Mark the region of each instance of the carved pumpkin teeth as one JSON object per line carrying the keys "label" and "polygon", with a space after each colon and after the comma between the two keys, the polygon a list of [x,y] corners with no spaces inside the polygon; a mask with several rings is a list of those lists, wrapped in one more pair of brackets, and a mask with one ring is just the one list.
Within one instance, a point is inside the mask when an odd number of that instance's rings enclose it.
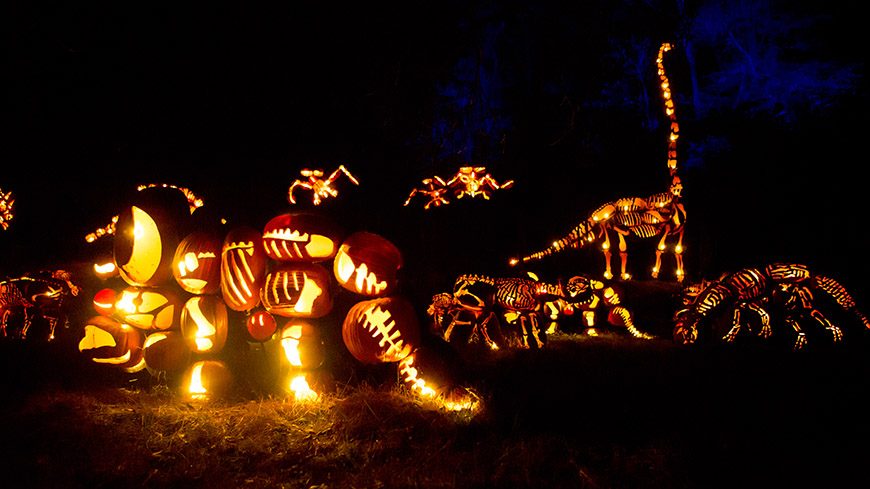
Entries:
{"label": "carved pumpkin teeth", "polygon": [[301,233],[297,230],[291,230],[288,228],[275,230],[265,233],[263,237],[273,239],[298,242],[307,242],[310,238],[309,233]]}

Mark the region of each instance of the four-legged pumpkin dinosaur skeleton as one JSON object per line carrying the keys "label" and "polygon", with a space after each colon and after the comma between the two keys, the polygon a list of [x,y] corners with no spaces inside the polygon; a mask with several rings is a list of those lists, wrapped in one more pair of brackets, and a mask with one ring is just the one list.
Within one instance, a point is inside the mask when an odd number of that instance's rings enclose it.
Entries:
{"label": "four-legged pumpkin dinosaur skeleton", "polygon": [[[547,332],[540,324],[545,304],[557,301],[582,313],[587,321],[601,305],[609,312],[607,320],[611,325],[624,328],[634,337],[648,339],[653,337],[636,329],[631,313],[620,302],[619,296],[612,287],[607,287],[604,283],[582,275],[571,277],[565,285],[548,283],[528,278],[495,278],[483,275],[468,274],[457,277],[452,293],[436,294],[428,310],[439,332],[448,342],[452,342],[460,329],[466,333],[468,342],[481,341],[492,349],[498,349],[504,346],[527,348],[542,348],[545,342]],[[501,319],[514,330],[503,328]]]}
{"label": "four-legged pumpkin dinosaur skeleton", "polygon": [[686,213],[681,198],[683,187],[677,172],[676,142],[680,133],[669,83],[663,64],[663,54],[671,49],[670,43],[663,43],[660,48],[656,60],[665,106],[665,112],[670,122],[667,159],[671,182],[668,190],[645,197],[625,197],[603,204],[561,238],[555,240],[548,248],[508,261],[511,265],[540,259],[568,248],[578,248],[599,243],[605,258],[605,279],[613,278],[611,266],[611,232],[617,236],[621,262],[620,278],[627,281],[631,276],[627,270],[627,238],[648,239],[658,239],[655,264],[651,273],[652,278],[658,278],[661,267],[661,257],[668,247],[668,238],[675,238],[676,242],[672,249],[676,264],[675,274],[678,281],[682,281],[684,276],[682,243]]}
{"label": "four-legged pumpkin dinosaur skeleton", "polygon": [[715,314],[725,308],[730,308],[732,315],[731,328],[720,338],[728,344],[748,334],[764,339],[772,337],[775,332],[770,319],[782,321],[794,333],[793,350],[800,350],[808,344],[806,325],[828,332],[834,344],[842,341],[844,336],[841,328],[830,320],[822,311],[816,295],[823,296],[832,301],[841,311],[852,315],[866,330],[870,328],[870,320],[857,309],[855,301],[845,288],[834,279],[812,273],[806,265],[792,263],[774,263],[761,268],[745,268],[726,275],[715,281],[692,285],[684,289],[683,300],[685,307],[674,314],[674,340],[681,344],[693,344],[699,341],[699,334],[710,336],[710,322]]}
{"label": "four-legged pumpkin dinosaur skeleton", "polygon": [[[77,296],[81,289],[71,281],[71,274],[63,270],[47,271],[11,279],[0,281],[0,337],[10,337],[22,340],[26,339],[35,317],[40,316],[48,322],[47,341],[55,339],[56,326],[62,319],[66,320],[65,299],[70,295]],[[20,328],[13,328],[10,319],[17,314],[21,314]]]}

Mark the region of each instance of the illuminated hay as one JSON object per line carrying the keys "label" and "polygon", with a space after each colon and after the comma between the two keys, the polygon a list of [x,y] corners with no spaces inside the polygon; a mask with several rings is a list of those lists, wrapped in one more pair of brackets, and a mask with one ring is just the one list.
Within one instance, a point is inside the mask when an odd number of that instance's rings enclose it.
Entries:
{"label": "illuminated hay", "polygon": [[303,169],[299,172],[306,180],[295,179],[288,190],[288,200],[292,205],[297,203],[293,193],[296,188],[301,188],[312,192],[313,205],[319,205],[323,199],[337,197],[339,191],[331,185],[343,174],[348,177],[354,185],[359,185],[359,182],[342,164],[325,179],[322,178],[324,174],[323,170],[319,169]]}
{"label": "illuminated hay", "polygon": [[670,123],[668,139],[667,161],[671,182],[668,190],[645,197],[625,197],[601,205],[584,220],[571,229],[568,234],[556,240],[547,248],[509,261],[510,265],[539,260],[569,248],[580,248],[599,243],[605,259],[605,279],[613,278],[611,267],[611,232],[616,234],[621,263],[620,278],[626,281],[632,277],[627,270],[627,238],[647,240],[657,239],[656,260],[651,272],[652,278],[658,278],[660,272],[662,255],[668,248],[667,240],[675,236],[676,242],[670,250],[676,260],[675,273],[677,281],[682,281],[685,275],[682,254],[684,250],[682,244],[686,214],[681,198],[683,187],[677,172],[677,161],[676,142],[680,135],[669,81],[665,73],[663,62],[664,53],[672,49],[670,43],[663,43],[658,52],[656,63],[666,115]]}

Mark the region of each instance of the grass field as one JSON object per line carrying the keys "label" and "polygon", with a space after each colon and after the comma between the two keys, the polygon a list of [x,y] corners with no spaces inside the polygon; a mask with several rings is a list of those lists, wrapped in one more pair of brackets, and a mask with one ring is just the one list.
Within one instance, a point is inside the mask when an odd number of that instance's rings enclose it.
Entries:
{"label": "grass field", "polygon": [[5,399],[0,408],[0,437],[3,449],[1,467],[12,487],[256,487],[405,488],[538,487],[639,488],[780,487],[866,487],[870,479],[866,465],[870,424],[866,415],[870,370],[863,345],[799,353],[768,349],[680,348],[668,339],[640,340],[621,335],[596,337],[562,334],[549,337],[546,349],[509,351],[461,356],[465,384],[479,394],[483,408],[474,413],[443,411],[433,402],[413,396],[398,385],[393,368],[361,367],[352,380],[336,379],[316,403],[305,403],[281,396],[234,395],[207,405],[187,402],[164,383],[146,378],[96,374],[97,370],[46,347],[30,349],[4,344]]}

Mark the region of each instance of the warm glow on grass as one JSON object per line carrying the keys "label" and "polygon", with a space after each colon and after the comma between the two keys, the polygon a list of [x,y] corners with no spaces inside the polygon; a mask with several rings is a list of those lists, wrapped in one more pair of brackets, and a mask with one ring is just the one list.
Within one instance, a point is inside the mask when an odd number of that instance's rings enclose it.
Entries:
{"label": "warm glow on grass", "polygon": [[292,377],[289,383],[289,390],[293,392],[294,398],[297,402],[313,402],[319,400],[319,395],[315,391],[311,389],[306,379],[304,374],[299,374]]}

